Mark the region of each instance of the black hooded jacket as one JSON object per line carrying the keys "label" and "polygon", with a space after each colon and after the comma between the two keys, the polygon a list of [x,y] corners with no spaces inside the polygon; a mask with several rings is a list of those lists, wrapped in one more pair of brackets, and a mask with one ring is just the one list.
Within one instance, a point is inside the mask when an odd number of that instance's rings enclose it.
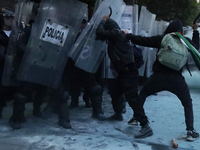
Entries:
{"label": "black hooded jacket", "polygon": [[[179,32],[183,33],[183,27],[181,22],[179,22],[181,21],[177,19],[172,22],[171,22],[165,31],[163,35],[159,35],[150,37],[146,37],[138,36],[131,34],[127,34],[126,37],[134,43],[134,44],[143,46],[148,47],[158,48],[158,50],[159,50],[161,46],[161,42],[165,34],[175,32]],[[154,72],[178,73],[181,74],[182,70],[181,68],[179,71],[177,71],[163,65],[159,62],[158,58],[156,56],[156,61],[154,62],[153,69]],[[199,32],[197,31],[193,31],[193,35],[192,40],[186,37],[187,40],[197,49],[199,49]]]}
{"label": "black hooded jacket", "polygon": [[102,20],[100,24],[98,26],[96,32],[97,38],[103,40],[107,40],[108,44],[108,54],[116,70],[119,71],[125,66],[126,66],[131,63],[134,63],[134,59],[133,48],[131,45],[130,41],[126,38],[126,34],[123,32],[115,21],[111,19],[109,19],[106,21]]}

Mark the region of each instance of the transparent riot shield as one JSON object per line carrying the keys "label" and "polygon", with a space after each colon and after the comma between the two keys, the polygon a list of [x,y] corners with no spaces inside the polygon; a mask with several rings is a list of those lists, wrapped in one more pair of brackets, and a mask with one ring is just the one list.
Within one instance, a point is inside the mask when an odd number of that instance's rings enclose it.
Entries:
{"label": "transparent riot shield", "polygon": [[94,15],[96,11],[102,2],[102,0],[96,0],[95,5],[93,11],[93,15]]}
{"label": "transparent riot shield", "polygon": [[20,29],[21,27],[22,29],[27,22],[27,21],[31,13],[33,5],[33,3],[29,1],[25,0],[18,0],[15,6],[15,15],[12,27],[11,33],[9,39],[9,44],[8,44],[6,56],[4,70],[2,80],[2,84],[5,86],[13,85],[17,85],[18,84],[18,80],[16,80],[16,71],[13,66],[13,61],[15,57],[15,51],[16,41],[17,41]]}
{"label": "transparent riot shield", "polygon": [[39,9],[35,22],[32,27],[31,35],[28,42],[24,56],[17,75],[17,79],[25,81],[28,81],[48,86],[53,88],[57,88],[60,83],[63,72],[68,58],[67,53],[71,48],[74,42],[80,26],[81,22],[84,17],[84,14],[87,10],[87,5],[77,0],[42,0]]}
{"label": "transparent riot shield", "polygon": [[[157,15],[153,14],[147,10],[145,6],[142,6],[141,8],[138,29],[139,29],[138,34],[142,36],[152,36],[153,31],[153,27],[155,20],[156,16]],[[151,59],[148,58],[152,57],[152,53],[154,53],[153,50],[154,52],[153,48],[144,47],[143,52],[144,64],[139,70],[139,75],[142,76],[148,77],[152,74],[152,70],[148,70],[150,69],[147,67],[147,64],[152,64]]]}
{"label": "transparent riot shield", "polygon": [[168,27],[169,23],[169,22],[161,20],[162,21],[158,21],[157,34],[163,34],[167,27]]}
{"label": "transparent riot shield", "polygon": [[88,26],[85,28],[77,40],[69,55],[75,62],[75,66],[84,70],[91,73],[95,73],[97,70],[102,60],[105,55],[106,49],[106,45],[105,41],[100,40],[96,40],[96,30],[98,25],[101,21],[104,15],[106,15],[110,13],[110,11],[109,7],[111,7],[112,11],[112,13],[111,18],[117,22],[119,22],[120,19],[123,12],[125,8],[125,3],[121,0],[104,0],[100,5],[91,19]]}
{"label": "transparent riot shield", "polygon": [[134,4],[133,9],[133,32],[131,32],[135,35],[138,35],[138,5]]}
{"label": "transparent riot shield", "polygon": [[125,9],[120,20],[119,25],[122,31],[123,30],[128,30],[129,33],[133,33],[133,6],[129,5],[128,4],[125,8]]}

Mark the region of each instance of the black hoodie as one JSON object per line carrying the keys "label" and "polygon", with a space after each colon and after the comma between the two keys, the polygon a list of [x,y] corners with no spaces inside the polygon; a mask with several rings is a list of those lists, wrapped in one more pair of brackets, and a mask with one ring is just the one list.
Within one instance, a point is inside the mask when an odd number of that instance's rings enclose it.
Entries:
{"label": "black hoodie", "polygon": [[[180,20],[176,19],[177,20],[172,21],[168,26],[165,31],[163,35],[160,35],[149,37],[136,36],[132,34],[127,34],[126,37],[133,43],[137,45],[139,45],[149,47],[157,48],[159,51],[161,44],[162,38],[163,38],[165,34],[175,32],[179,32],[183,33],[183,28],[182,24]],[[176,73],[181,74],[182,70],[182,69],[178,71],[174,70],[163,65],[158,61],[157,57],[156,56],[156,61],[154,62],[153,69],[154,72],[159,72],[172,73]],[[199,49],[199,32],[197,31],[193,31],[193,36],[192,40],[186,37],[187,40],[197,49]]]}
{"label": "black hoodie", "polygon": [[[121,30],[119,26],[114,20],[110,19],[106,20],[108,21],[101,21],[101,22],[98,26],[96,32],[97,38],[101,39],[102,40],[107,40],[108,42],[108,54],[116,70],[119,71],[126,66],[134,63],[134,59],[133,48],[131,45],[130,41],[126,38],[126,34]],[[137,72],[137,70],[135,67],[135,72]]]}

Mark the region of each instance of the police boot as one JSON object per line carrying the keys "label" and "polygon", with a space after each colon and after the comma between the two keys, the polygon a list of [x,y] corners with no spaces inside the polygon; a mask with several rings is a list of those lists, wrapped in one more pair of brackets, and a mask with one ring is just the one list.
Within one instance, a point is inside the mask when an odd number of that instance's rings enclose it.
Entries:
{"label": "police boot", "polygon": [[109,118],[107,117],[103,114],[102,107],[102,91],[100,86],[98,85],[94,86],[96,87],[91,88],[91,96],[92,104],[93,112],[92,117],[93,117],[101,121],[107,120]]}
{"label": "police boot", "polygon": [[58,124],[64,128],[66,129],[70,129],[71,127],[69,116],[69,109],[67,101],[69,98],[69,96],[67,92],[65,92],[63,96],[62,101],[60,104],[59,119],[59,120]]}
{"label": "police boot", "polygon": [[26,96],[20,94],[16,94],[14,103],[13,104],[13,114],[9,121],[12,125],[13,129],[20,129],[21,127],[21,122],[25,117],[24,118],[25,103],[27,98],[26,97]]}

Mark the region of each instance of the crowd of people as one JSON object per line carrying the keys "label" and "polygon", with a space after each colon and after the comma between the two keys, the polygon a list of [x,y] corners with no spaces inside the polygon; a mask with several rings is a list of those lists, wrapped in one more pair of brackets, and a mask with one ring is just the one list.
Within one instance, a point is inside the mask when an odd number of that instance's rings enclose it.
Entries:
{"label": "crowd of people", "polygon": [[[163,37],[168,33],[177,32],[183,33],[183,27],[181,21],[177,19],[171,22],[168,26],[163,35],[158,35],[151,37],[147,37],[137,36],[120,29],[119,25],[112,19],[110,19],[110,15],[105,15],[96,30],[96,35],[98,40],[107,41],[108,47],[107,51],[112,64],[118,75],[116,79],[107,79],[105,80],[108,86],[109,92],[112,102],[113,109],[115,113],[112,116],[108,117],[103,114],[102,101],[103,86],[101,83],[101,79],[98,73],[94,74],[89,73],[75,66],[74,60],[70,58],[68,60],[60,83],[57,89],[55,89],[42,85],[24,81],[19,81],[19,85],[15,86],[5,86],[0,83],[0,92],[1,96],[0,105],[0,118],[2,118],[2,111],[6,104],[7,96],[12,96],[8,99],[14,99],[12,115],[9,120],[13,129],[21,129],[21,123],[26,121],[24,112],[25,110],[25,103],[29,100],[33,101],[33,115],[44,119],[48,119],[53,111],[58,112],[58,117],[59,125],[69,130],[71,127],[69,116],[69,109],[77,108],[81,90],[84,89],[84,95],[83,99],[87,108],[92,107],[92,116],[101,121],[112,120],[123,121],[123,114],[126,110],[126,101],[133,111],[133,118],[132,116],[127,124],[136,124],[140,123],[141,129],[138,134],[135,135],[135,138],[144,138],[153,135],[153,131],[151,128],[143,106],[147,97],[158,92],[165,90],[169,91],[176,95],[180,100],[184,108],[187,136],[187,141],[192,141],[199,137],[199,133],[195,131],[194,126],[193,106],[189,90],[184,78],[181,73],[182,69],[177,71],[163,65],[162,65],[157,58],[153,66],[153,72],[154,72],[144,84],[140,92],[138,90],[138,81],[139,75],[138,70],[135,64],[133,49],[131,42],[138,45],[160,49]],[[1,8],[0,17],[0,74],[2,79],[9,40],[9,37],[11,32],[14,15],[13,11],[6,8]],[[20,33],[16,45],[14,63],[15,61],[14,70],[17,72],[29,39],[34,21],[32,21],[20,29]],[[195,48],[199,49],[199,39],[198,24],[192,24],[193,34],[192,40],[188,38],[187,39]],[[48,94],[49,99],[46,106],[41,112],[41,107],[43,100]],[[80,31],[77,37],[80,35],[83,29],[87,24],[88,20],[85,17],[81,25]],[[68,107],[68,100],[71,99],[70,105]],[[34,90],[34,98],[32,95]]]}

